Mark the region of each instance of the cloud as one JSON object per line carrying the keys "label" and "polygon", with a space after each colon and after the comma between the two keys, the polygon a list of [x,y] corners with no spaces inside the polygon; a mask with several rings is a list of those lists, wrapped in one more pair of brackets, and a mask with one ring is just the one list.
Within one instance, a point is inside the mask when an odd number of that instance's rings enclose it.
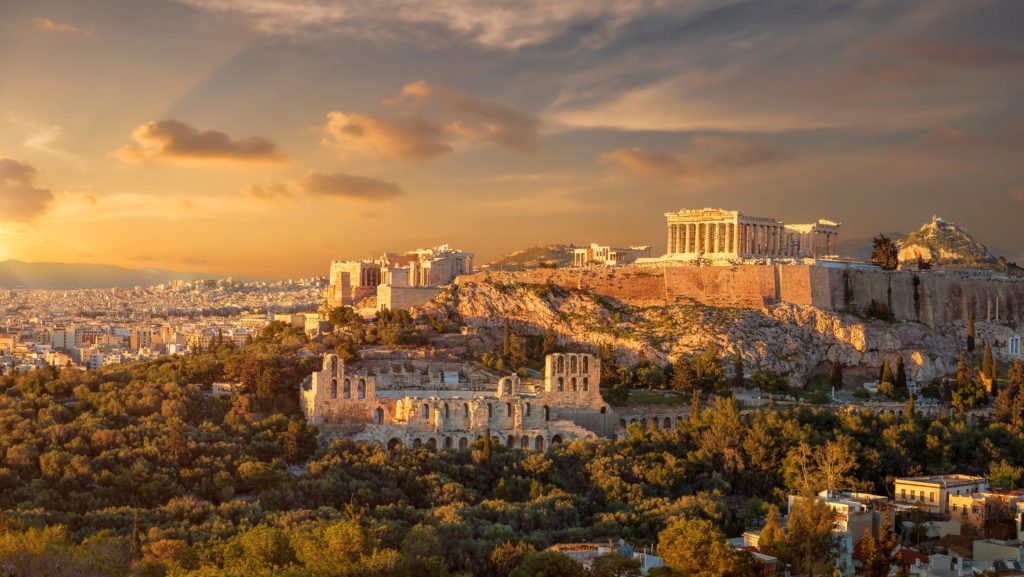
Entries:
{"label": "cloud", "polygon": [[376,202],[389,199],[403,194],[403,190],[395,184],[371,178],[350,175],[342,173],[325,173],[310,171],[297,183],[302,191],[309,196],[368,202]]}
{"label": "cloud", "polygon": [[343,154],[354,152],[370,155],[419,160],[434,158],[452,152],[457,144],[466,143],[471,144],[490,143],[520,152],[533,152],[537,147],[539,120],[531,114],[505,105],[484,100],[455,89],[432,85],[422,80],[405,85],[397,98],[385,100],[384,103],[398,109],[398,116],[383,116],[375,114],[349,114],[338,111],[328,113],[322,146],[339,149]]}
{"label": "cloud", "polygon": [[449,152],[453,149],[443,142],[443,130],[438,126],[423,119],[412,117],[387,118],[371,114],[347,114],[340,112],[330,112],[324,130],[325,136],[321,144],[347,152],[356,151],[364,154],[389,156],[406,159],[429,159]]}
{"label": "cloud", "polygon": [[21,223],[30,222],[45,213],[50,207],[54,199],[52,192],[48,189],[37,187],[35,183],[37,176],[37,172],[32,166],[7,158],[0,157],[0,219],[4,222]]}
{"label": "cloud", "polygon": [[265,185],[248,185],[242,190],[243,194],[255,200],[276,203],[283,203],[292,199],[292,194],[287,185],[283,184],[273,183]]}
{"label": "cloud", "polygon": [[255,200],[272,203],[282,203],[293,200],[298,194],[312,197],[368,203],[381,202],[404,194],[402,188],[395,184],[381,180],[342,173],[325,173],[317,171],[310,171],[301,178],[287,182],[262,185],[249,185],[242,190],[243,194]]}
{"label": "cloud", "polygon": [[279,150],[274,142],[266,138],[256,136],[236,140],[224,133],[212,130],[200,131],[184,123],[174,120],[164,120],[145,123],[135,128],[132,133],[132,138],[135,142],[115,151],[112,155],[125,161],[134,162],[153,159],[164,160],[204,162],[260,163],[277,163],[286,161],[287,157]]}
{"label": "cloud", "polygon": [[897,47],[902,53],[919,60],[929,61],[952,67],[971,68],[989,68],[1024,63],[1024,51],[1017,47],[966,40],[955,41],[949,40],[924,40],[916,39],[898,42]]}
{"label": "cloud", "polygon": [[614,162],[634,171],[647,174],[655,175],[681,177],[686,176],[695,176],[705,173],[705,168],[699,163],[680,155],[657,151],[648,151],[636,146],[606,153],[601,156],[602,162]]}
{"label": "cloud", "polygon": [[527,152],[535,150],[538,137],[539,120],[529,113],[500,104],[486,101],[455,89],[431,85],[422,80],[405,85],[398,99],[389,102],[394,104],[407,106],[422,110],[436,105],[457,118],[448,125],[448,129],[472,142],[486,141],[517,150]]}
{"label": "cloud", "polygon": [[624,2],[617,0],[522,0],[515,2],[489,2],[477,0],[379,0],[372,2],[355,0],[178,0],[186,4],[209,11],[241,15],[259,32],[271,35],[301,37],[336,35],[396,43],[409,42],[432,45],[467,43],[498,50],[513,50],[545,44],[567,34],[575,34],[583,45],[600,46],[615,38],[624,26],[640,17],[664,10],[689,10],[692,5],[706,6],[714,3],[706,0],[694,1],[685,6],[643,1]]}
{"label": "cloud", "polygon": [[94,37],[92,32],[67,23],[59,23],[47,18],[37,18],[33,21],[37,29],[52,32],[80,35],[89,38]]}
{"label": "cloud", "polygon": [[793,157],[790,153],[779,147],[769,144],[741,139],[716,136],[696,136],[691,139],[690,154],[686,154],[647,150],[637,147],[621,149],[606,153],[601,156],[601,161],[605,163],[614,163],[636,172],[652,175],[678,177],[701,177],[719,173],[732,169],[741,169],[757,165],[783,162]]}

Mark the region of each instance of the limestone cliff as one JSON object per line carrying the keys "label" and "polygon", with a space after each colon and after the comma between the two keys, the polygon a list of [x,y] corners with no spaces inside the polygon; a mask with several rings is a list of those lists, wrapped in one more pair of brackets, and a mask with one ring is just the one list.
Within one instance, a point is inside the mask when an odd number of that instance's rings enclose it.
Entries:
{"label": "limestone cliff", "polygon": [[[928,380],[953,372],[965,337],[966,325],[960,321],[930,327],[918,322],[883,322],[832,312],[811,306],[781,303],[759,308],[731,308],[694,303],[641,306],[630,305],[589,291],[550,285],[471,280],[453,286],[427,306],[427,312],[445,314],[471,327],[498,327],[508,320],[513,326],[532,332],[556,330],[564,344],[611,345],[623,359],[646,359],[664,363],[688,353],[698,352],[713,343],[730,355],[742,353],[747,370],[767,369],[787,375],[794,384],[800,384],[835,357],[847,366],[873,368],[902,351],[911,379]],[[979,322],[977,328],[978,341],[1003,343],[1016,332],[1006,324]]]}

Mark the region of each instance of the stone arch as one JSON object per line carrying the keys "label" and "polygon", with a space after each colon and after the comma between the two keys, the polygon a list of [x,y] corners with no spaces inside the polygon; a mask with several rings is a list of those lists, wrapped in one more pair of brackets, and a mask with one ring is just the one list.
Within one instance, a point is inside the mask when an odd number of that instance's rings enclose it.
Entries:
{"label": "stone arch", "polygon": [[600,414],[606,414],[607,412],[608,407],[604,406],[601,406],[600,410]]}
{"label": "stone arch", "polygon": [[534,441],[534,446],[535,450],[542,451],[545,447],[545,442],[543,436],[537,435]]}
{"label": "stone arch", "polygon": [[624,419],[620,419],[619,424],[624,430],[627,426],[627,421]]}
{"label": "stone arch", "polygon": [[507,448],[514,448],[515,446],[515,439],[514,435],[509,435],[507,439],[507,443],[506,444]]}
{"label": "stone arch", "polygon": [[589,391],[589,378],[587,377],[583,377],[582,380],[582,390],[585,391]]}
{"label": "stone arch", "polygon": [[437,439],[433,437],[431,437],[427,442],[427,447],[431,449],[432,450],[437,450]]}
{"label": "stone arch", "polygon": [[559,434],[555,434],[551,439],[550,445],[552,446],[559,445],[563,443],[563,439],[561,435]]}
{"label": "stone arch", "polygon": [[423,444],[421,439],[420,438],[416,438],[413,442],[412,447],[415,449],[421,448]]}
{"label": "stone arch", "polygon": [[670,417],[665,417],[663,421],[663,429],[671,429],[672,427],[672,422]]}
{"label": "stone arch", "polygon": [[336,378],[331,380],[329,399],[337,399],[338,393],[338,382]]}
{"label": "stone arch", "polygon": [[428,404],[424,403],[421,408],[421,416],[424,420],[429,419],[429,414],[430,410]]}
{"label": "stone arch", "polygon": [[506,409],[506,416],[508,417],[512,417],[513,415],[513,407],[512,403],[508,402],[505,403]]}
{"label": "stone arch", "polygon": [[385,412],[383,408],[379,407],[375,410],[374,417],[374,424],[380,425],[384,423],[385,416]]}
{"label": "stone arch", "polygon": [[564,378],[562,377],[558,377],[557,382],[557,391],[561,392],[564,391]]}
{"label": "stone arch", "polygon": [[[582,355],[582,373],[589,373],[589,355]],[[586,385],[584,385],[584,390],[586,390]],[[584,379],[584,384],[586,381]]]}
{"label": "stone arch", "polygon": [[546,405],[544,406],[543,407],[543,411],[544,421],[550,421],[550,408]]}
{"label": "stone arch", "polygon": [[387,446],[387,450],[390,452],[402,449],[403,445],[402,441],[397,438],[393,438],[388,441]]}
{"label": "stone arch", "polygon": [[576,355],[572,355],[570,358],[570,373],[574,374],[578,372],[578,359]]}
{"label": "stone arch", "polygon": [[528,449],[530,441],[528,436],[523,436],[520,440],[520,448],[523,449]]}
{"label": "stone arch", "polygon": [[365,379],[359,379],[357,386],[357,399],[365,399],[366,395],[366,383]]}
{"label": "stone arch", "polygon": [[452,437],[448,436],[447,436],[445,437],[444,438],[444,448],[447,450],[451,450],[453,447],[453,441]]}
{"label": "stone arch", "polygon": [[343,384],[343,391],[342,395],[343,399],[351,399],[351,383],[350,379],[346,378]]}
{"label": "stone arch", "polygon": [[468,447],[468,439],[465,437],[460,437],[458,444],[459,451],[460,450],[466,450]]}

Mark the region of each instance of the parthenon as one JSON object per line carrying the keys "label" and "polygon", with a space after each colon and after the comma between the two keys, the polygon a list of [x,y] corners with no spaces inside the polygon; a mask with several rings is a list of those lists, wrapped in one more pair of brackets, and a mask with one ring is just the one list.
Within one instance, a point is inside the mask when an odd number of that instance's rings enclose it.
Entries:
{"label": "parthenon", "polygon": [[675,212],[666,213],[668,240],[668,258],[754,259],[777,258],[816,258],[834,255],[840,223],[820,219],[813,224],[787,225],[773,218],[745,215],[738,211],[705,208],[701,209],[685,209]]}

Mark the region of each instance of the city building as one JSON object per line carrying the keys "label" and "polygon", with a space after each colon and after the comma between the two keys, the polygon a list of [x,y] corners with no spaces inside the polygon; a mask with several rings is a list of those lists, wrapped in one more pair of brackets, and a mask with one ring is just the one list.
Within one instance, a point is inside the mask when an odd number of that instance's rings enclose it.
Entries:
{"label": "city building", "polygon": [[894,485],[894,504],[900,509],[910,509],[916,507],[923,508],[932,514],[948,515],[950,511],[950,496],[970,495],[988,490],[987,481],[981,477],[958,474],[941,475],[903,478],[896,478]]}
{"label": "city building", "polygon": [[548,550],[566,555],[584,567],[590,570],[598,558],[610,555],[618,555],[625,558],[637,560],[640,564],[640,571],[644,576],[652,569],[665,566],[662,558],[646,551],[638,551],[633,547],[620,540],[617,544],[610,543],[562,543],[551,546]]}
{"label": "city building", "polygon": [[835,255],[840,223],[822,219],[812,224],[786,224],[769,217],[745,215],[738,211],[706,208],[702,209],[685,209],[665,214],[667,221],[667,253],[665,258],[687,260],[702,259],[740,261],[750,259],[808,258],[820,258]]}
{"label": "city building", "polygon": [[[854,551],[867,533],[876,538],[880,535],[882,528],[886,526],[892,530],[895,525],[895,514],[889,511],[888,497],[863,493],[826,490],[819,493],[815,498],[827,504],[835,514],[833,532],[838,548],[838,555],[835,566],[845,575],[851,575],[855,569]],[[788,496],[788,509],[791,514],[795,506],[799,507],[804,498],[796,496]]]}
{"label": "city building", "polygon": [[632,246],[625,248],[616,248],[593,243],[586,247],[574,248],[573,267],[582,267],[595,265],[606,266],[616,266],[632,264],[639,258],[650,258],[650,246]]}

